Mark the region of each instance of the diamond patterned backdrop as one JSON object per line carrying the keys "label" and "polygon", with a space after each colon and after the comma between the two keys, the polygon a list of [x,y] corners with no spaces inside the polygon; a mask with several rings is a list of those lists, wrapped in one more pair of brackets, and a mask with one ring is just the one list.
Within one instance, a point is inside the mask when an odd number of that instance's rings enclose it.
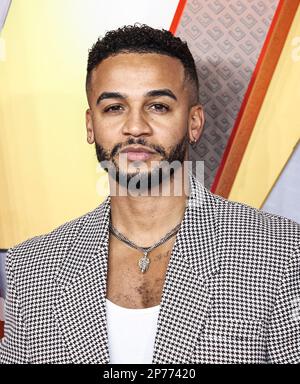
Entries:
{"label": "diamond patterned backdrop", "polygon": [[223,153],[230,135],[254,69],[279,0],[193,0],[188,0],[176,33],[182,39],[187,41],[196,62],[200,85],[200,99],[206,113],[206,121],[203,134],[195,149],[190,147],[190,160],[205,160],[205,185],[210,189],[222,158]]}

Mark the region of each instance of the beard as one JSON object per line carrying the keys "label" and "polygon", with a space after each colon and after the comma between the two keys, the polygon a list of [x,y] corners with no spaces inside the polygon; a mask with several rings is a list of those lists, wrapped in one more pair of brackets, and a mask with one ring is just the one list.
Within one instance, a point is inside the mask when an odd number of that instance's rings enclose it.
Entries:
{"label": "beard", "polygon": [[[182,138],[183,139],[171,148],[168,153],[162,146],[148,144],[143,138],[135,139],[132,138],[128,139],[126,143],[117,143],[110,152],[104,149],[102,145],[95,142],[96,156],[102,168],[120,185],[130,190],[134,183],[134,188],[142,190],[152,188],[162,184],[164,180],[169,180],[173,177],[175,172],[184,162],[188,141],[188,136],[187,134]],[[124,147],[135,144],[136,145],[142,145],[153,150],[157,153],[161,155],[158,166],[147,172],[141,172],[138,167],[139,161],[132,162],[137,166],[137,170],[132,172],[125,172],[121,170],[115,158],[118,152]]]}

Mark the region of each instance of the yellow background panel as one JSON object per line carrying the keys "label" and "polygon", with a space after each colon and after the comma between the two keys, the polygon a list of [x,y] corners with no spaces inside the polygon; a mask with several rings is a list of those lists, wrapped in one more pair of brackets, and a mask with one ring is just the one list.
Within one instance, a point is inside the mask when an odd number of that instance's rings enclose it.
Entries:
{"label": "yellow background panel", "polygon": [[260,208],[269,192],[273,186],[289,158],[294,148],[300,137],[300,35],[300,8],[298,8],[278,63],[264,101],[255,126],[246,150],[229,197],[231,200],[243,202],[252,206]]}
{"label": "yellow background panel", "polygon": [[101,183],[100,194],[96,192],[98,180],[104,178],[96,170],[97,165],[94,146],[89,146],[86,141],[84,113],[87,106],[84,87],[88,49],[99,34],[99,25],[95,19],[96,1],[53,0],[49,1],[31,0],[14,0],[12,4],[1,37],[5,44],[5,54],[0,62],[0,225],[0,248],[7,248],[25,239],[48,231],[59,225],[96,207],[108,192],[105,182]]}

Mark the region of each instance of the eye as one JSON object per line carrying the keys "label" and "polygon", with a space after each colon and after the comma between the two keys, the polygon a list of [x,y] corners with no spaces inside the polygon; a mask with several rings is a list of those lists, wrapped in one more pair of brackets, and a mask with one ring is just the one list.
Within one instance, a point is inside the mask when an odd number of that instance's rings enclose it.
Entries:
{"label": "eye", "polygon": [[120,105],[113,105],[106,107],[104,110],[104,112],[109,112],[116,113],[122,110],[124,108]]}
{"label": "eye", "polygon": [[150,106],[150,108],[156,111],[157,112],[165,112],[169,111],[170,108],[167,105],[159,103],[155,103]]}

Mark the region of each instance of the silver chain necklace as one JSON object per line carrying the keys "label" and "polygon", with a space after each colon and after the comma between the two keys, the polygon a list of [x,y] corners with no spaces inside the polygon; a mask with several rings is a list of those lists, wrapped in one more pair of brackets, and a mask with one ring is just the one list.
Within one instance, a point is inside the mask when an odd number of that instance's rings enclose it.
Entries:
{"label": "silver chain necklace", "polygon": [[149,268],[150,260],[148,257],[148,253],[171,238],[173,235],[177,233],[181,225],[181,223],[179,224],[169,232],[166,235],[153,245],[149,247],[142,247],[138,246],[131,241],[121,233],[112,225],[110,220],[109,226],[111,233],[120,240],[124,242],[131,247],[136,249],[142,252],[143,254],[138,263],[138,265],[142,273],[146,272]]}

